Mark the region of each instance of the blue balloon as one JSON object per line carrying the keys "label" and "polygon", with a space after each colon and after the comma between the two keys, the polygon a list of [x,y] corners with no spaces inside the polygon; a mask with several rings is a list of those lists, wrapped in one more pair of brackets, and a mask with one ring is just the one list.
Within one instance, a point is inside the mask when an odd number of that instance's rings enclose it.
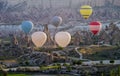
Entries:
{"label": "blue balloon", "polygon": [[21,27],[24,32],[24,33],[28,34],[33,28],[33,23],[30,21],[23,21]]}

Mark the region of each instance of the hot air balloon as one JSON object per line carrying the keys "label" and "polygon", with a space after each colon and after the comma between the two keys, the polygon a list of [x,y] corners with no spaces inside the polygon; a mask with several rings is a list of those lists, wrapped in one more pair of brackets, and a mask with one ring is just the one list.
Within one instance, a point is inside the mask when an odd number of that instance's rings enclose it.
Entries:
{"label": "hot air balloon", "polygon": [[102,27],[102,24],[101,23],[97,21],[94,21],[90,23],[89,26],[91,32],[95,35],[99,33]]}
{"label": "hot air balloon", "polygon": [[92,13],[92,11],[93,11],[91,6],[87,5],[83,5],[85,6],[81,6],[80,11],[81,16],[82,15],[84,19],[88,19]]}
{"label": "hot air balloon", "polygon": [[32,37],[32,40],[36,47],[42,47],[46,41],[47,39],[47,35],[43,32],[39,32],[41,31],[33,33],[31,37]]}
{"label": "hot air balloon", "polygon": [[53,26],[58,27],[62,22],[62,18],[59,16],[54,16],[52,20],[51,21],[52,25],[55,25]]}
{"label": "hot air balloon", "polygon": [[33,23],[30,21],[23,21],[21,25],[21,29],[25,32],[24,33],[28,34],[33,28]]}
{"label": "hot air balloon", "polygon": [[65,47],[70,43],[71,39],[71,35],[67,32],[58,32],[55,36],[55,40],[57,44],[61,47]]}

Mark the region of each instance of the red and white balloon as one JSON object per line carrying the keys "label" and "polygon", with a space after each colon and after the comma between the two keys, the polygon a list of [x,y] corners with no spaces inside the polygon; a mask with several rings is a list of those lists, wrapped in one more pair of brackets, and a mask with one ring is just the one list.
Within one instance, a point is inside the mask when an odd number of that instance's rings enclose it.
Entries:
{"label": "red and white balloon", "polygon": [[90,23],[89,26],[90,31],[95,35],[99,33],[101,31],[102,25],[99,21],[94,21]]}

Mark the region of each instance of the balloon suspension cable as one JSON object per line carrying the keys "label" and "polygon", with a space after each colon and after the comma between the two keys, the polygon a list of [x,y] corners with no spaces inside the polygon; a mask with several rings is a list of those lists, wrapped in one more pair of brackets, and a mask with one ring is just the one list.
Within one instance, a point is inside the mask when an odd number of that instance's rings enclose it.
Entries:
{"label": "balloon suspension cable", "polygon": [[[93,42],[93,44],[95,44],[99,45],[99,35],[97,33],[96,35],[92,34]],[[94,42],[94,40],[95,40],[95,41]]]}
{"label": "balloon suspension cable", "polygon": [[26,43],[27,47],[31,46],[29,44],[29,34],[26,33],[25,35],[26,41],[27,39]]}
{"label": "balloon suspension cable", "polygon": [[97,43],[98,41],[97,45],[101,45],[99,43],[99,40],[100,42],[99,37],[100,39],[99,34],[97,34]]}
{"label": "balloon suspension cable", "polygon": [[95,40],[94,42],[95,38],[94,40],[95,36],[96,35],[92,34],[92,43],[95,44]]}
{"label": "balloon suspension cable", "polygon": [[57,45],[58,46],[55,40],[55,36],[57,32],[58,28],[56,26],[53,38],[54,43],[55,47]]}

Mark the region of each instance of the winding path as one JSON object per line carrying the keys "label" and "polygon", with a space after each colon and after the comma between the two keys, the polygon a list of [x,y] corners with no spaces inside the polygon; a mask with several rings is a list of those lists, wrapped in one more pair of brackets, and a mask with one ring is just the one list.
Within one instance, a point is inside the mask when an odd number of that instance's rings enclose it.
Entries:
{"label": "winding path", "polygon": [[76,47],[75,50],[79,55],[80,56],[80,60],[84,59],[83,58],[82,52],[81,54],[78,50],[80,47]]}

